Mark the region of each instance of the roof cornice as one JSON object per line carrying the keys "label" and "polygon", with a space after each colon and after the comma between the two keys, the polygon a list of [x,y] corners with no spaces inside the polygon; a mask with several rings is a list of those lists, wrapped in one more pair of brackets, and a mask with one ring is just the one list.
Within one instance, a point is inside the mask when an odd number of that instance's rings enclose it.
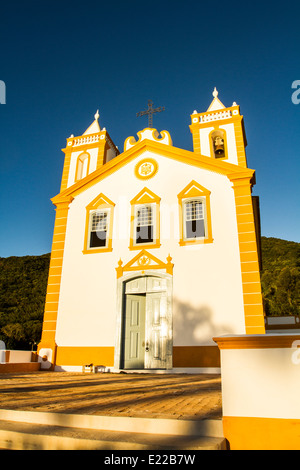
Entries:
{"label": "roof cornice", "polygon": [[60,193],[50,200],[55,204],[55,205],[68,196],[74,197],[97,182],[107,177],[132,160],[142,154],[147,150],[152,152],[196,167],[201,168],[227,176],[231,181],[235,178],[243,178],[252,179],[255,171],[251,169],[245,169],[230,163],[216,160],[206,156],[172,146],[153,141],[148,139],[144,139],[129,149],[120,154],[95,171],[85,177]]}

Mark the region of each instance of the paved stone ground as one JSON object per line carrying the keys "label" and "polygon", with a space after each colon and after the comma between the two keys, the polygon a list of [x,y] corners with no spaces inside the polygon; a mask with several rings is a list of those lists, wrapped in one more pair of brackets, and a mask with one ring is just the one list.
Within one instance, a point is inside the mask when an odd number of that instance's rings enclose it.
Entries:
{"label": "paved stone ground", "polygon": [[20,373],[0,374],[0,409],[6,409],[40,411],[80,414],[87,414],[151,418],[196,419],[220,419],[222,415],[221,390],[221,375],[202,374],[198,375],[182,374],[121,374],[103,373],[91,374],[85,373],[51,372],[40,371],[35,373]]}

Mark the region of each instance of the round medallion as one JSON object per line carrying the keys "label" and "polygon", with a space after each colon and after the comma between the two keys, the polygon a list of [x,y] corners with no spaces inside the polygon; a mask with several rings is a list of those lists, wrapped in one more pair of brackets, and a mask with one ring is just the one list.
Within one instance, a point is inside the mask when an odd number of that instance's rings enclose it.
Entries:
{"label": "round medallion", "polygon": [[149,265],[150,263],[150,258],[149,258],[145,255],[142,256],[142,257],[138,259],[138,264],[141,266]]}
{"label": "round medallion", "polygon": [[135,166],[135,176],[140,179],[148,179],[154,176],[158,170],[158,165],[156,161],[151,158],[147,158],[142,160]]}

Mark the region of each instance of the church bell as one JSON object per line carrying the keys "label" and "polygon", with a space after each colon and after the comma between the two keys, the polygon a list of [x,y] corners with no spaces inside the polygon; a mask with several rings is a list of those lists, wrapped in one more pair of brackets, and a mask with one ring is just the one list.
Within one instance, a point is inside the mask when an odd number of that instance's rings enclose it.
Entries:
{"label": "church bell", "polygon": [[225,155],[224,142],[224,140],[220,137],[216,137],[214,141],[214,145],[215,155],[219,157],[221,157]]}

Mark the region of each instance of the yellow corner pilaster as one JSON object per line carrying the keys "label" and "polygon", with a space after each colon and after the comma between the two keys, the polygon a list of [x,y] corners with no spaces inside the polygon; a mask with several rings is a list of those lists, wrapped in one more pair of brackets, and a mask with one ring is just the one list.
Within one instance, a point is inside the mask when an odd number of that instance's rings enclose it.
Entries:
{"label": "yellow corner pilaster", "polygon": [[[66,234],[67,218],[69,205],[72,201],[74,199],[70,196],[62,199],[57,205],[53,239],[48,279],[46,298],[43,323],[42,336],[38,349],[39,352],[42,348],[49,348],[54,351],[56,350],[55,343],[56,327],[58,307],[59,303],[60,285],[61,276],[63,261],[65,234]],[[54,353],[52,367],[54,369],[55,361],[55,355]]]}
{"label": "yellow corner pilaster", "polygon": [[238,177],[230,179],[233,183],[233,187],[235,198],[238,235],[239,243],[243,293],[245,322],[246,334],[265,334],[265,329],[263,305],[261,289],[258,254],[255,225],[254,219],[251,190],[251,180],[248,176],[244,178]]}

